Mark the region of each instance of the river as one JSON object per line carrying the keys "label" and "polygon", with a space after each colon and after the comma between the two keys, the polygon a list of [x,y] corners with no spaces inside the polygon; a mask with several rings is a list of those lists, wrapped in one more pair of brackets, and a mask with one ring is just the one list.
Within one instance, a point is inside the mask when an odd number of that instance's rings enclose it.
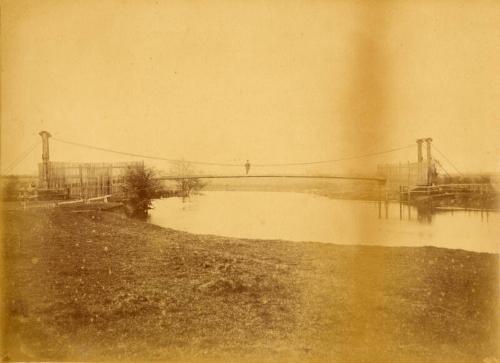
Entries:
{"label": "river", "polygon": [[178,198],[159,199],[154,202],[154,209],[150,211],[150,223],[166,227],[198,234],[208,234],[251,239],[278,239],[294,241],[310,241],[343,244],[354,244],[396,246],[433,246],[481,252],[499,253],[500,222],[500,212],[448,211],[430,215],[419,215],[416,209],[405,206],[401,209],[399,203],[389,203],[387,210],[383,207],[380,216],[378,202],[333,199],[308,193],[277,192],[209,191],[186,199]]}

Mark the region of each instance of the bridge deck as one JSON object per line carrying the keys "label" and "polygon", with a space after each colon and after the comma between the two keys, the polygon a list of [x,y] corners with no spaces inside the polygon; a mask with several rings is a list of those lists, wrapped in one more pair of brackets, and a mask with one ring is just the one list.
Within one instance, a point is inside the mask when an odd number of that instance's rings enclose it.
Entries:
{"label": "bridge deck", "polygon": [[312,179],[332,179],[353,180],[374,181],[383,183],[387,182],[385,178],[372,177],[356,176],[343,176],[321,175],[269,175],[200,175],[178,176],[161,176],[156,179],[163,180],[171,180],[194,179],[222,179],[257,178],[289,178]]}

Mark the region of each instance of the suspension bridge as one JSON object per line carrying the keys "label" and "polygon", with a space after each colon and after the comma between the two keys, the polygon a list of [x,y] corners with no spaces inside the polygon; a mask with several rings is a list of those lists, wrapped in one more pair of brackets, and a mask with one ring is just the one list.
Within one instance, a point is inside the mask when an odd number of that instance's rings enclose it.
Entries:
{"label": "suspension bridge", "polygon": [[[229,163],[205,161],[168,158],[162,156],[142,154],[79,143],[53,137],[46,131],[40,132],[42,148],[42,160],[41,167],[46,180],[44,184],[50,184],[51,171],[49,165],[57,165],[49,159],[49,138],[56,142],[83,148],[148,160],[162,161],[172,163],[186,163],[192,165],[226,167],[244,169],[244,163]],[[258,174],[240,174],[236,173],[218,174],[213,174],[181,175],[177,173],[176,175],[162,175],[157,178],[161,180],[202,179],[231,179],[254,178],[276,178],[319,179],[360,180],[384,183],[387,179],[381,176],[365,175],[357,175],[323,174],[319,175],[307,174],[272,173]],[[295,166],[303,166],[331,164],[344,161],[348,161],[362,159],[395,152],[400,150],[407,149],[415,145],[405,146],[381,151],[334,159],[287,163],[251,163],[252,169],[257,168],[277,168]],[[40,140],[31,146],[3,170],[2,175],[12,171],[15,167],[26,159],[40,144]],[[87,165],[89,165],[93,163],[81,163]]]}
{"label": "suspension bridge", "polygon": [[[190,165],[212,166],[241,169],[241,173],[235,172],[220,174],[195,174],[182,172],[156,175],[154,179],[177,181],[196,179],[311,179],[365,181],[377,183],[381,201],[383,196],[387,199],[387,189],[399,190],[402,199],[411,200],[411,194],[430,196],[434,193],[437,180],[437,167],[450,177],[450,174],[439,161],[432,156],[432,138],[417,139],[415,144],[368,153],[332,159],[306,161],[287,163],[251,163],[252,173],[247,172],[250,165],[242,163],[230,163],[194,160],[183,160],[161,156],[144,154],[75,142],[54,137],[47,131],[40,131],[41,139],[22,153],[4,170],[3,174],[12,170],[23,161],[42,143],[42,160],[39,164],[38,187],[39,192],[57,191],[66,194],[67,198],[80,199],[87,199],[113,195],[123,182],[126,169],[132,163],[64,163],[51,161],[49,157],[49,139],[62,144],[142,159],[143,164],[145,159],[173,163],[186,163]],[[367,175],[323,174],[259,173],[255,174],[253,169],[268,168],[277,170],[281,167],[323,165],[374,157],[416,147],[417,145],[417,161],[405,164],[387,164],[379,166],[377,174]],[[434,146],[435,150],[440,153],[446,162],[454,168],[457,174],[462,175],[453,163],[438,149]],[[465,189],[477,190],[477,184],[469,184],[469,186],[462,185],[455,188],[461,192]],[[453,191],[448,186],[447,195],[452,195]],[[427,153],[425,159],[423,153],[425,143]],[[385,194],[380,191],[385,188]]]}

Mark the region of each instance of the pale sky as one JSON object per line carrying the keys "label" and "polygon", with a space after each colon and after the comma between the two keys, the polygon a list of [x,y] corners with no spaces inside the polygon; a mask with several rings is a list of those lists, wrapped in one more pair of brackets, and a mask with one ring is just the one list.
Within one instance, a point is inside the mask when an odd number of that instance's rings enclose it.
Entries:
{"label": "pale sky", "polygon": [[[500,127],[500,1],[398,1],[392,2],[310,1],[248,1],[234,0],[212,1],[181,1],[3,0],[1,11],[1,159],[3,170],[38,140],[39,130],[47,130],[60,139],[136,153],[223,163],[284,163],[334,159],[400,147],[414,143],[416,138],[432,137],[437,148],[446,154],[461,171],[500,171],[498,162]],[[128,157],[91,151],[53,141],[51,145],[51,159],[55,161],[99,161],[132,160]],[[410,149],[382,157],[370,158],[361,163],[341,163],[324,166],[320,171],[368,170],[380,162],[415,161],[416,149]],[[12,171],[18,173],[34,172],[41,157],[40,146]],[[454,169],[436,154],[450,172]]]}

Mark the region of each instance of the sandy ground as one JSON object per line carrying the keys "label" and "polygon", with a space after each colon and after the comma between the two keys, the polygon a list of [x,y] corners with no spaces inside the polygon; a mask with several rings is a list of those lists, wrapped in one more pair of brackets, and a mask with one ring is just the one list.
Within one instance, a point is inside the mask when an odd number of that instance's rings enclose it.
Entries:
{"label": "sandy ground", "polygon": [[498,256],[437,248],[389,248],[278,241],[259,241],[195,235],[158,227],[111,212],[93,211],[54,210],[6,211],[4,215],[3,242],[5,322],[3,360],[54,360],[97,361],[110,360],[323,362],[498,362]]}

